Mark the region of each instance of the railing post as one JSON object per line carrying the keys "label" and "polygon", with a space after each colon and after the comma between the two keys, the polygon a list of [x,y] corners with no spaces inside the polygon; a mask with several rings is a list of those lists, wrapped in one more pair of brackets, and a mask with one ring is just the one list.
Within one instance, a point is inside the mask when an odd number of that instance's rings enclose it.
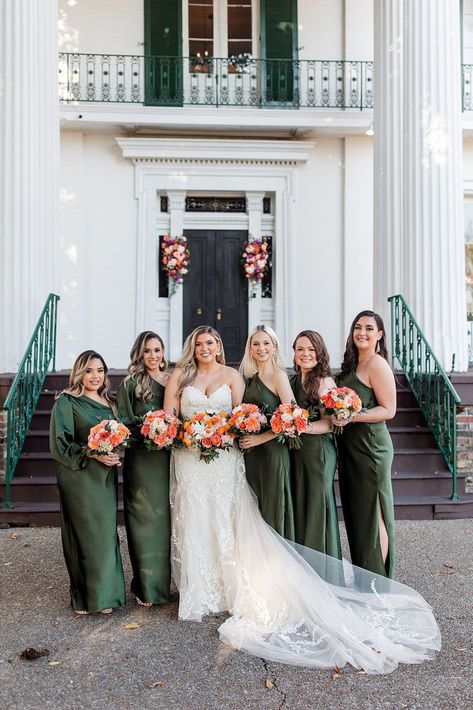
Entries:
{"label": "railing post", "polygon": [[4,508],[11,509],[11,491],[10,486],[31,422],[49,366],[52,362],[55,369],[57,310],[58,296],[54,294],[49,295],[7,396],[3,408],[7,412],[5,497]]}

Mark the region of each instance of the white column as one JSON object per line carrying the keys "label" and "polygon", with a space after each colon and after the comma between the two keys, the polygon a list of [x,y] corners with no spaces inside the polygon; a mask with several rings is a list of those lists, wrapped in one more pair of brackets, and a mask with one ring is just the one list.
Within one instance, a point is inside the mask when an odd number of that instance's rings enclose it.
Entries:
{"label": "white column", "polygon": [[389,305],[386,298],[402,291],[402,212],[403,94],[402,57],[403,43],[403,3],[399,0],[378,0],[374,5],[374,64],[375,68],[374,83],[375,104],[374,115],[374,309],[381,314],[389,333]]}
{"label": "white column", "polygon": [[[170,359],[174,361],[178,360],[182,352],[183,334],[183,287],[179,286],[174,295],[170,298],[169,327],[170,338],[169,347]],[[185,205],[186,191],[175,190],[177,191],[167,191],[169,204],[170,224],[170,236],[181,236],[184,228]]]}
{"label": "white column", "polygon": [[467,361],[463,215],[460,72],[460,42],[459,9],[457,0],[404,0],[405,15],[404,110],[404,141],[403,290],[404,294],[435,353],[445,368],[450,369],[455,354],[455,370],[467,370]]}
{"label": "white column", "polygon": [[[249,237],[259,241],[262,236],[262,227],[261,222],[263,210],[263,204],[264,192],[247,192],[246,196],[248,220],[248,227]],[[248,290],[249,301],[248,304],[248,332],[261,323],[261,285],[258,285],[256,289],[252,289],[249,285]]]}
{"label": "white column", "polygon": [[58,246],[59,144],[58,73],[57,4],[56,0],[3,0],[0,7],[0,281],[2,335],[0,349],[0,371],[15,370],[25,350],[48,293],[56,290],[55,275],[56,250]]}

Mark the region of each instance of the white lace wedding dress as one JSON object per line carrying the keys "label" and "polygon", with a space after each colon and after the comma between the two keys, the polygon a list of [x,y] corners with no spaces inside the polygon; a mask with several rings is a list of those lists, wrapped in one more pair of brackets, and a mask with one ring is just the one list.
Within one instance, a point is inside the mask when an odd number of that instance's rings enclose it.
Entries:
{"label": "white lace wedding dress", "polygon": [[[222,641],[233,647],[261,657],[285,663],[321,668],[343,667],[347,663],[371,673],[389,673],[400,663],[416,663],[432,658],[441,645],[439,630],[430,607],[418,593],[408,587],[283,540],[261,517],[254,495],[246,482],[243,455],[236,447],[209,463],[200,460],[197,451],[179,449],[174,452],[171,479],[172,531],[172,555],[173,575],[180,593],[179,619],[200,621],[205,614],[227,611],[232,615],[218,628]],[[184,418],[208,409],[230,412],[231,408],[231,392],[227,385],[222,385],[208,397],[195,387],[187,386],[182,393],[181,412]]]}

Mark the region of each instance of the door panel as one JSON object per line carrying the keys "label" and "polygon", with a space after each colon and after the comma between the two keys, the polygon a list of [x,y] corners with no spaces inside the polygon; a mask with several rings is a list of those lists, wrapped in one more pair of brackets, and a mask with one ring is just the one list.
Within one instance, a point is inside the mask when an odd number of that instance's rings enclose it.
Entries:
{"label": "door panel", "polygon": [[224,343],[227,362],[240,362],[247,336],[248,322],[247,284],[242,272],[241,257],[244,242],[247,238],[247,232],[238,230],[220,230],[216,231],[190,230],[185,232],[191,256],[189,274],[184,284],[183,303],[184,314],[183,333],[185,338],[198,325],[210,325],[218,330]]}

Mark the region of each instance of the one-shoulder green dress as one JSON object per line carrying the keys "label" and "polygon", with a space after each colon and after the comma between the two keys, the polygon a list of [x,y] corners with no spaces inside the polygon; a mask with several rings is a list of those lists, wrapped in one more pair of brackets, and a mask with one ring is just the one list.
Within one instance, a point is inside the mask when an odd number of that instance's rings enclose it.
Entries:
{"label": "one-shoulder green dress", "polygon": [[119,607],[125,605],[125,586],[117,532],[117,467],[110,467],[86,456],[86,447],[90,429],[104,419],[116,419],[110,408],[86,396],[75,397],[63,393],[57,400],[52,411],[50,433],[50,447],[53,457],[59,463],[58,476],[58,486],[60,495],[62,544],[70,581],[71,604],[74,610],[96,612],[106,608]]}
{"label": "one-shoulder green dress", "polygon": [[[337,437],[340,465],[339,473],[341,498],[351,555],[353,564],[362,567],[378,574],[393,578],[395,565],[395,529],[394,506],[391,479],[391,469],[393,458],[393,444],[385,422],[370,423],[355,422],[345,426],[342,434]],[[353,371],[346,375],[340,385],[350,387],[356,391],[362,400],[363,408],[370,409],[378,405],[373,389],[362,382]],[[379,505],[381,507],[388,535],[389,553],[384,564],[380,545],[378,515]]]}
{"label": "one-shoulder green dress", "polygon": [[[330,556],[341,559],[340,539],[334,489],[334,479],[337,461],[334,439],[331,433],[317,435],[313,434],[302,434],[302,448],[291,450],[291,480],[295,527],[295,541]],[[303,389],[300,372],[291,378],[291,386],[298,404],[306,409],[319,403],[309,402],[307,394]],[[320,413],[316,409],[315,420],[320,419]]]}
{"label": "one-shoulder green dress", "polygon": [[135,396],[136,381],[129,379],[120,384],[117,395],[117,404],[121,418],[132,429],[133,439],[130,447],[126,449],[123,471],[124,487],[124,512],[129,552],[133,571],[131,590],[142,602],[161,604],[169,602],[170,580],[170,533],[169,478],[170,454],[166,451],[148,451],[139,432],[140,425],[135,421],[151,410],[163,409],[164,387],[156,381],[152,381],[152,400],[145,402]]}
{"label": "one-shoulder green dress", "polygon": [[[259,506],[263,519],[282,536],[289,540],[294,540],[294,528],[293,507],[290,486],[290,460],[288,446],[274,439],[265,443],[252,448],[245,452],[246,477],[249,484],[257,496]],[[279,397],[270,390],[261,380],[257,373],[247,381],[243,398],[244,403],[255,404],[261,408],[265,408],[265,412],[270,416],[281,403]]]}

